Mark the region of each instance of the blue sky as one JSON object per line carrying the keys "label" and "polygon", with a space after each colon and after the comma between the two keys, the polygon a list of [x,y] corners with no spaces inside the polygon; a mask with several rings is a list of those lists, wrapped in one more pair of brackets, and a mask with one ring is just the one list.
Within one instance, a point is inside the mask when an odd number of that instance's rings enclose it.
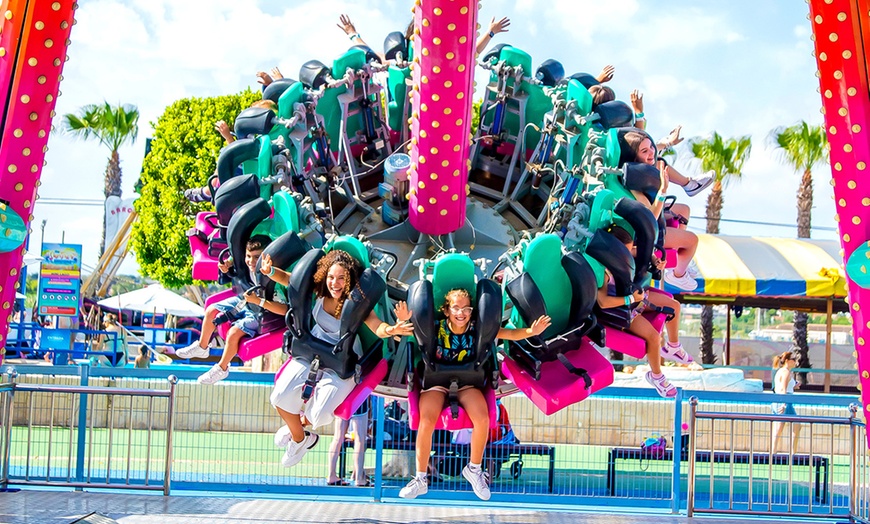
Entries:
{"label": "blue sky", "polygon": [[[624,100],[634,87],[643,90],[650,133],[661,137],[680,123],[686,137],[705,136],[715,130],[724,136],[752,135],[754,147],[742,181],[726,188],[723,218],[791,224],[796,219],[795,198],[799,177],[781,164],[766,142],[770,129],[804,120],[814,124],[822,122],[806,3],[794,0],[725,2],[612,0],[485,0],[479,18],[484,27],[494,15],[512,18],[510,31],[495,38],[528,51],[535,66],[549,57],[562,61],[567,72],[597,72],[608,63],[616,66],[616,76],[610,84]],[[141,112],[139,141],[121,149],[125,196],[130,196],[140,170],[145,138],[151,135],[151,125],[169,103],[182,97],[219,95],[256,87],[254,73],[278,65],[287,77],[295,77],[301,63],[315,58],[328,63],[348,47],[348,41],[335,25],[340,13],[348,13],[368,43],[378,49],[388,32],[403,29],[410,19],[410,0],[359,1],[191,0],[80,0],[56,112],[60,115],[103,100],[137,105]],[[101,146],[57,134],[51,136],[40,196],[44,197],[102,199],[102,179],[108,154]],[[91,266],[96,263],[102,213],[99,207],[53,206],[36,202],[33,251],[38,249],[39,222],[47,219],[46,242],[59,241],[63,230],[67,241],[85,244],[84,261]],[[829,166],[815,169],[814,227],[835,226]],[[795,229],[722,223],[723,234],[771,236],[795,236]],[[698,174],[684,149],[678,148],[679,168],[686,174]],[[695,215],[703,215],[704,194],[686,200]],[[836,238],[836,232],[815,229],[813,238]],[[137,265],[129,260],[122,272],[136,272]],[[482,87],[487,77],[479,71],[478,83]],[[690,225],[703,230],[702,219]]]}

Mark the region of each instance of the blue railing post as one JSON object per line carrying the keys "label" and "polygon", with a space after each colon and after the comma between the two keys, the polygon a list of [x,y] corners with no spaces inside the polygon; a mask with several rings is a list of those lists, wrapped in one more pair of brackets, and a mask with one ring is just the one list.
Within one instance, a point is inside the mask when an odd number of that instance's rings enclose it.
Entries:
{"label": "blue railing post", "polygon": [[[77,440],[76,463],[76,482],[84,482],[84,475],[87,429],[87,418],[88,394],[80,394]],[[90,365],[84,364],[80,366],[80,386],[88,386]],[[82,488],[76,488],[79,492]]]}
{"label": "blue railing post", "polygon": [[374,501],[381,502],[383,488],[382,481],[384,431],[385,408],[383,397],[373,396],[376,430],[375,444],[376,454],[374,494]]}
{"label": "blue railing post", "polygon": [[681,465],[682,443],[682,412],[683,392],[683,388],[677,388],[677,393],[675,397],[674,409],[673,446],[672,498],[671,509],[673,513],[677,513],[682,509],[681,500]]}

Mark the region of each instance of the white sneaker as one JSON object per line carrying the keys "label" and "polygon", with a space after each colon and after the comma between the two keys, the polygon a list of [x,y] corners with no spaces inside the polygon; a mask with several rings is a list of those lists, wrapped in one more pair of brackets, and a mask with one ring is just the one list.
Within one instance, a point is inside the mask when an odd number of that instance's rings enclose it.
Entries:
{"label": "white sneaker", "polygon": [[480,468],[475,471],[471,470],[470,465],[466,465],[462,470],[462,474],[469,482],[478,498],[485,501],[490,499],[491,494],[488,483],[488,475]]}
{"label": "white sneaker", "polygon": [[693,259],[687,268],[687,273],[691,278],[696,279],[702,276],[695,261]]}
{"label": "white sneaker", "polygon": [[688,196],[693,197],[711,185],[715,180],[714,176],[708,174],[698,179],[690,178],[684,189]]}
{"label": "white sneaker", "polygon": [[211,385],[227,378],[230,371],[221,369],[219,365],[216,364],[206,372],[197,378],[198,383],[207,385]]}
{"label": "white sneaker", "polygon": [[175,355],[182,359],[199,358],[207,358],[209,355],[209,348],[201,348],[199,341],[197,341],[187,346],[175,351]]}
{"label": "white sneaker", "polygon": [[415,476],[411,480],[405,487],[400,490],[399,497],[406,499],[414,499],[419,496],[424,495],[428,493],[428,484],[425,477],[422,478]]}
{"label": "white sneaker", "polygon": [[303,440],[299,442],[296,442],[291,439],[287,446],[281,461],[282,466],[289,468],[298,464],[307,452],[307,451],[315,446],[319,440],[319,435],[306,431]]}
{"label": "white sneaker", "polygon": [[692,291],[698,288],[698,282],[687,273],[680,277],[675,276],[674,269],[665,270],[664,279],[665,282],[684,291]]}
{"label": "white sneaker", "polygon": [[292,438],[289,427],[287,425],[283,425],[275,432],[274,439],[274,443],[276,447],[282,448],[286,448]]}

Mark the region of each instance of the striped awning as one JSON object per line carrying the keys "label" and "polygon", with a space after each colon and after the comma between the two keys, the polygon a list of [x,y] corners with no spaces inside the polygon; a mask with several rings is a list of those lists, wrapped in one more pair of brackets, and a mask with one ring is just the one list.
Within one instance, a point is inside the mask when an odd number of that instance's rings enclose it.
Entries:
{"label": "striped awning", "polygon": [[699,234],[699,245],[694,259],[698,269],[698,288],[692,292],[682,292],[669,284],[665,284],[665,290],[674,293],[681,293],[688,297],[694,295],[721,296],[806,297],[846,297],[845,273],[839,253],[839,244],[832,240],[802,240],[786,238],[749,237]]}

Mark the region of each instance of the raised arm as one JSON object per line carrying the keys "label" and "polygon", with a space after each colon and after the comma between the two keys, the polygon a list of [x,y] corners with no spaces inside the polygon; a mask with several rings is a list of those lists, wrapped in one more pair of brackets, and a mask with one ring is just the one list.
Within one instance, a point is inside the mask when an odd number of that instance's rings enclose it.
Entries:
{"label": "raised arm", "polygon": [[483,52],[493,37],[498,33],[507,32],[510,24],[510,18],[504,17],[497,21],[493,17],[489,26],[489,30],[480,36],[476,44],[476,52],[478,55]]}
{"label": "raised arm", "polygon": [[273,266],[270,254],[264,254],[262,257],[260,268],[261,273],[267,276],[272,280],[279,284],[286,286],[289,284],[290,273],[274,266]]}
{"label": "raised arm", "polygon": [[365,320],[365,324],[380,338],[388,338],[394,336],[408,336],[413,335],[413,324],[409,322],[412,312],[407,309],[407,305],[403,300],[396,304],[394,310],[397,320],[396,324],[391,325],[381,320],[373,310]]}
{"label": "raised arm", "polygon": [[541,335],[551,324],[551,318],[546,315],[542,315],[533,322],[531,326],[524,328],[508,329],[510,328],[500,328],[497,337],[498,339],[507,340],[523,340],[533,336]]}

